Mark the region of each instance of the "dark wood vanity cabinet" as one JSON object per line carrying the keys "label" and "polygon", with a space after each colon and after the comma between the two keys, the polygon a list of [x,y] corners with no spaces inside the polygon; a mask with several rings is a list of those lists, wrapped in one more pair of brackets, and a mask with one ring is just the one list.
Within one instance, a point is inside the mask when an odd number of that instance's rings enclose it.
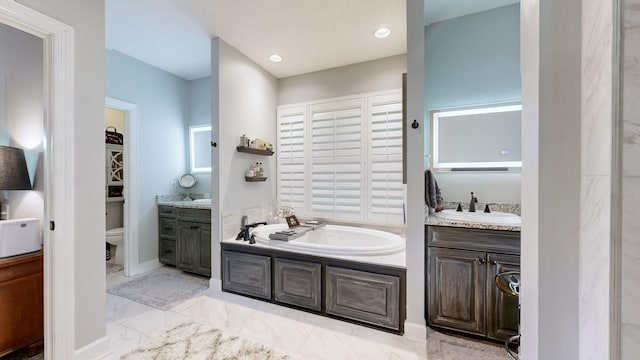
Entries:
{"label": "dark wood vanity cabinet", "polygon": [[505,271],[520,271],[520,232],[485,230],[434,226],[428,226],[427,231],[427,264],[426,268],[427,314],[427,321],[429,325],[455,330],[498,340],[504,340],[518,332],[518,300],[502,293],[495,284],[495,275]]}
{"label": "dark wood vanity cabinet", "polygon": [[43,307],[43,251],[34,253],[0,259],[0,357],[19,349],[36,344],[41,344],[44,338]]}
{"label": "dark wood vanity cabinet", "polygon": [[207,276],[211,276],[211,224],[210,215],[211,213],[209,209],[189,209],[177,208],[176,211],[177,220],[176,267],[181,270],[195,273]]}
{"label": "dark wood vanity cabinet", "polygon": [[172,265],[181,270],[207,276],[211,276],[211,209],[189,208],[179,208],[172,206],[158,205],[159,223],[159,261],[168,265]]}
{"label": "dark wood vanity cabinet", "polygon": [[159,261],[165,264],[176,266],[176,256],[177,252],[176,243],[177,233],[176,210],[174,206],[158,206],[158,213],[159,217],[158,221],[159,227]]}

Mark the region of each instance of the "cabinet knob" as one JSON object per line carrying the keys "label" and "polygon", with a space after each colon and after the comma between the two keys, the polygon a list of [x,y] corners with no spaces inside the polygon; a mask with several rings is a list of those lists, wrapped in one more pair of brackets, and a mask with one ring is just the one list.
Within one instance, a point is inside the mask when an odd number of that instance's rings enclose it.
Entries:
{"label": "cabinet knob", "polygon": [[476,258],[475,260],[475,264],[476,263],[481,265],[485,263],[485,259],[481,258]]}
{"label": "cabinet knob", "polygon": [[491,266],[492,265],[497,265],[497,261],[493,259],[490,261]]}

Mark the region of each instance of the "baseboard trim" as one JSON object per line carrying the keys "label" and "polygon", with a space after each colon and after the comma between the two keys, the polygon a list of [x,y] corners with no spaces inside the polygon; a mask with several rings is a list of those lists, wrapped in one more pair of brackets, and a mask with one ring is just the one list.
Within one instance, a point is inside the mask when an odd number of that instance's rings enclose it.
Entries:
{"label": "baseboard trim", "polygon": [[74,360],[87,360],[102,359],[107,357],[112,354],[109,344],[109,338],[105,336],[75,351],[74,356]]}
{"label": "baseboard trim", "polygon": [[425,341],[427,336],[427,326],[424,324],[418,324],[405,321],[404,328],[404,337],[409,339],[421,341]]}
{"label": "baseboard trim", "polygon": [[221,279],[219,279],[211,278],[209,282],[209,288],[214,290],[221,291],[222,289],[222,283]]}
{"label": "baseboard trim", "polygon": [[137,265],[135,274],[139,274],[144,273],[163,266],[163,265],[157,258],[153,260],[142,263],[140,263]]}

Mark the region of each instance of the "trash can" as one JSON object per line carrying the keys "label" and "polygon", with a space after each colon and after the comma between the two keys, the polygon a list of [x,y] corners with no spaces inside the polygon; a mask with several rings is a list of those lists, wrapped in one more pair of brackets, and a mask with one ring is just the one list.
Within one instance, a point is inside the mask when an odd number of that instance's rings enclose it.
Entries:
{"label": "trash can", "polygon": [[[516,271],[507,271],[496,275],[495,281],[497,286],[502,292],[508,296],[514,297],[519,300],[520,286],[520,272]],[[512,350],[512,343],[518,348],[520,341],[520,305],[518,305],[518,334],[511,337],[505,340],[505,348],[507,352],[513,359],[518,360],[520,356]]]}

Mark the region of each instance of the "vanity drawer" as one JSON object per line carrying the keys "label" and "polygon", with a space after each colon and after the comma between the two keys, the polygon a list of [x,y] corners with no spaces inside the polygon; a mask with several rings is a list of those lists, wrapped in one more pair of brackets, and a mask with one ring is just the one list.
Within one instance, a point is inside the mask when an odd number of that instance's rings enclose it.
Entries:
{"label": "vanity drawer", "polygon": [[176,220],[174,219],[163,218],[159,218],[159,232],[161,236],[166,236],[175,237],[175,236],[177,232],[177,227]]}
{"label": "vanity drawer", "polygon": [[210,223],[211,219],[211,210],[209,209],[180,208],[178,208],[176,214],[178,219],[184,221]]}
{"label": "vanity drawer", "polygon": [[176,240],[161,238],[159,246],[159,259],[162,263],[170,265],[176,265]]}
{"label": "vanity drawer", "polygon": [[169,217],[174,218],[176,215],[176,208],[172,206],[168,206],[160,205],[158,207],[158,213],[160,217]]}
{"label": "vanity drawer", "polygon": [[520,232],[514,231],[491,230],[437,226],[426,226],[426,232],[427,246],[432,247],[439,247],[452,249],[456,249],[493,252],[520,255]]}

